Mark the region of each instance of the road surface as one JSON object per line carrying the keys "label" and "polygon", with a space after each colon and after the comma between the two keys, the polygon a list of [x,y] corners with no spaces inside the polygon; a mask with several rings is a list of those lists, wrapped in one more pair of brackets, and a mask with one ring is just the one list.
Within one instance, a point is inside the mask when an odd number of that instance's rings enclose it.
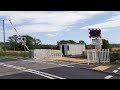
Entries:
{"label": "road surface", "polygon": [[116,75],[111,75],[106,73],[94,71],[93,70],[81,69],[81,65],[77,63],[71,63],[56,61],[48,61],[44,60],[40,61],[42,60],[37,61],[39,60],[26,59],[10,58],[0,58],[0,79],[120,79],[120,76]]}

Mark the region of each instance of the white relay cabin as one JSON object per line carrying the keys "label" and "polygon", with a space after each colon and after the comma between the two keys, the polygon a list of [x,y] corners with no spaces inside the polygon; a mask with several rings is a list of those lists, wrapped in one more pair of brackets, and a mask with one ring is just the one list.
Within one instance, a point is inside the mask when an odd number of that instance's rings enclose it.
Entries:
{"label": "white relay cabin", "polygon": [[63,55],[79,55],[83,53],[83,51],[87,50],[85,48],[85,44],[60,44],[60,50],[61,50]]}

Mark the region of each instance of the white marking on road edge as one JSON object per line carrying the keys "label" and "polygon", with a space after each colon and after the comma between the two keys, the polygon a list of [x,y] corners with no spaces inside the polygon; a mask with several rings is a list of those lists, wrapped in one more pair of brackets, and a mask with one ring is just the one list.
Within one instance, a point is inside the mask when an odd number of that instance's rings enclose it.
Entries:
{"label": "white marking on road edge", "polygon": [[120,68],[120,67],[118,68],[119,70]]}
{"label": "white marking on road edge", "polygon": [[66,66],[67,67],[75,67],[73,66],[68,66],[70,65]]}
{"label": "white marking on road edge", "polygon": [[50,74],[43,72],[31,69],[27,69],[23,67],[11,65],[2,63],[0,63],[0,65],[7,67],[10,67],[16,69],[21,70],[35,74],[43,76],[50,79],[66,79],[64,78]]}
{"label": "white marking on road edge", "polygon": [[5,63],[0,63],[0,65],[3,65]]}
{"label": "white marking on road edge", "polygon": [[33,62],[44,63],[57,65],[62,66],[71,67],[75,67],[73,66],[68,66],[71,65],[77,64],[79,63],[74,63],[68,64],[64,65],[66,64],[62,64],[50,63],[52,62],[48,63],[50,62],[40,61],[34,61],[22,60],[23,61]]}
{"label": "white marking on road edge", "polygon": [[65,65],[59,64],[57,65],[68,67],[75,67],[73,66]]}
{"label": "white marking on road edge", "polygon": [[105,77],[105,79],[109,79],[113,77],[112,75],[109,75]]}
{"label": "white marking on road edge", "polygon": [[44,61],[33,61],[25,60],[21,60],[24,61],[36,63],[47,63]]}
{"label": "white marking on road edge", "polygon": [[112,71],[115,73],[116,73],[119,71],[117,70]]}

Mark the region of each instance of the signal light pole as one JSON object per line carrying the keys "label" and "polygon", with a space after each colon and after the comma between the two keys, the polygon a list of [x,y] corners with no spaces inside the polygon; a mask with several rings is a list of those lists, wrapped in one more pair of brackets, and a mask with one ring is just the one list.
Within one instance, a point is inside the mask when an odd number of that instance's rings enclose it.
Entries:
{"label": "signal light pole", "polygon": [[[94,29],[94,28],[90,28],[88,29],[89,30],[89,38],[95,38],[95,41],[98,41],[98,36],[99,38],[103,38],[101,37],[101,29]],[[95,45],[96,55],[97,56],[96,59],[98,59],[99,60],[99,65],[101,62],[100,61],[99,55],[101,54],[99,53],[99,49],[101,50],[103,48],[101,48],[101,43],[97,44],[97,42],[95,42],[94,46]],[[99,46],[100,46],[100,47]],[[98,47],[99,47],[99,48]]]}

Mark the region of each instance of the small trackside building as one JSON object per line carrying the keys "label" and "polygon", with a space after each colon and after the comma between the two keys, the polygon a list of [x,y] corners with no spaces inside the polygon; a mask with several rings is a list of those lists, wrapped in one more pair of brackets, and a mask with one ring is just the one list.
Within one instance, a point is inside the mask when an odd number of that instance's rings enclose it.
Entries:
{"label": "small trackside building", "polygon": [[61,51],[62,51],[63,56],[68,55],[80,55],[84,52],[83,51],[87,50],[85,48],[85,44],[60,44],[60,46],[59,46]]}

